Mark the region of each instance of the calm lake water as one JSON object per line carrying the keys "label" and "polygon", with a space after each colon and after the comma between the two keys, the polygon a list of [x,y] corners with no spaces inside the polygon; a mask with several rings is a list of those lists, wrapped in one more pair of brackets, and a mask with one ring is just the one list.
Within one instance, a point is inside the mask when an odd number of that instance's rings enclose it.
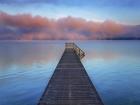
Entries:
{"label": "calm lake water", "polygon": [[[36,105],[38,102],[56,66],[64,50],[64,43],[68,41],[0,41],[0,105]],[[140,41],[76,41],[76,44],[85,51],[86,55],[82,60],[82,62],[86,69],[90,77],[101,97],[105,105],[140,105]]]}

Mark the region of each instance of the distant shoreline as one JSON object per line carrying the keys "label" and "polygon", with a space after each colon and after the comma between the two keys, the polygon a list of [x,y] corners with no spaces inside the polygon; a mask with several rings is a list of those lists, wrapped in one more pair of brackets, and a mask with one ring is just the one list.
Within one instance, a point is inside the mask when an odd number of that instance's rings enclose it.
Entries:
{"label": "distant shoreline", "polygon": [[[139,38],[133,37],[117,37],[115,38],[111,38],[99,39],[101,38],[95,39],[64,39],[66,38],[62,39],[30,39],[24,40],[26,41],[35,40],[41,40],[39,41],[44,40],[42,41],[47,40],[45,41],[50,40],[140,40],[140,36]],[[24,41],[23,39],[0,39],[0,41],[9,41],[7,40],[11,41],[9,40],[13,41],[15,40],[16,41]]]}

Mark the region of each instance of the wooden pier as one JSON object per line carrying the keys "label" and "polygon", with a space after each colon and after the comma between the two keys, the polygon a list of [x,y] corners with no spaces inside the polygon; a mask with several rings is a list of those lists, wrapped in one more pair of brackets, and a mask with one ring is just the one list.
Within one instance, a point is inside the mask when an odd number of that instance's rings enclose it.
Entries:
{"label": "wooden pier", "polygon": [[80,60],[85,56],[85,54],[78,46],[73,43],[66,43],[65,48],[65,50],[54,72],[43,94],[38,104],[39,105],[103,105],[103,103],[95,88],[90,79],[85,69]]}

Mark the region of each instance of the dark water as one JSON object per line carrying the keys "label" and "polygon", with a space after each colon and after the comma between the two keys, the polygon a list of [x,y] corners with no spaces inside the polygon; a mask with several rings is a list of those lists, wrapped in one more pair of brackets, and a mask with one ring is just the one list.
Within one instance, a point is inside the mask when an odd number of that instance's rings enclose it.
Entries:
{"label": "dark water", "polygon": [[[34,41],[30,42],[22,41],[0,41],[0,105],[36,105],[44,90],[64,50],[64,43],[67,41]],[[140,41],[77,41],[76,43],[86,52],[86,56],[82,61],[91,79],[101,96],[105,105],[140,105]]]}

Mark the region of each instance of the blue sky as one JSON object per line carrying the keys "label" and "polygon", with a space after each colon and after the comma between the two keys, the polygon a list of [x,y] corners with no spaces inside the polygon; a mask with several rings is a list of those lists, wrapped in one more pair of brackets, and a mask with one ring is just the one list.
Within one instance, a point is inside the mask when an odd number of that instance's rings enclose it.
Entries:
{"label": "blue sky", "polygon": [[140,0],[0,0],[0,10],[11,14],[15,14],[20,13],[20,14],[25,13],[29,13],[33,15],[38,15],[45,16],[45,17],[57,19],[58,18],[70,16],[74,17],[78,17],[83,18],[88,20],[99,21],[111,20],[116,21],[121,23],[137,25],[140,24]]}

